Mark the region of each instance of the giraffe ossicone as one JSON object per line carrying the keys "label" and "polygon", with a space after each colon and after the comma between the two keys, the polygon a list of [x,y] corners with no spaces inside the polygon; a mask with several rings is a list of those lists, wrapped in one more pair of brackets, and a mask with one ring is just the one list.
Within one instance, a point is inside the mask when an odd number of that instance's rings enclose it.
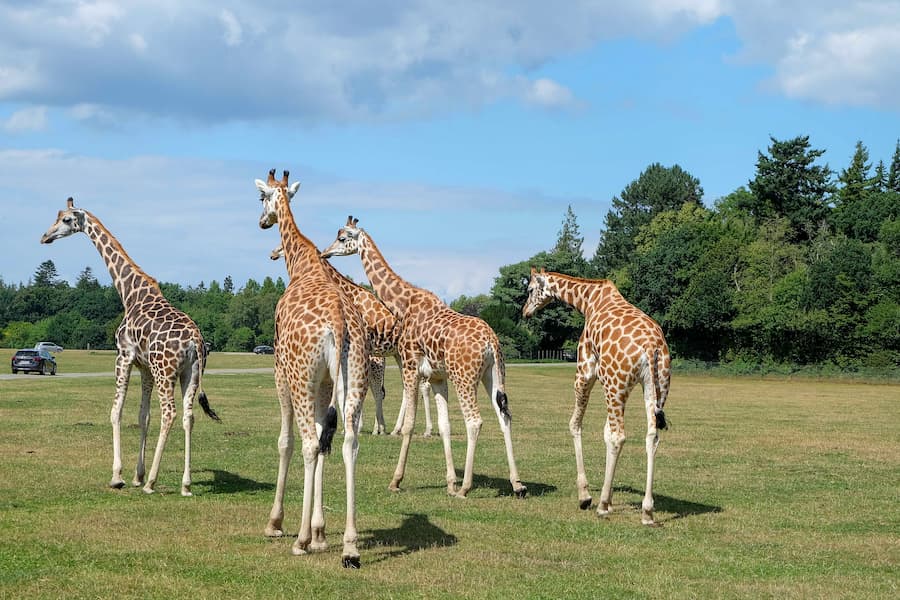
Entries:
{"label": "giraffe ossicone", "polygon": [[659,443],[658,429],[666,429],[664,409],[670,385],[671,361],[669,351],[661,328],[654,320],[626,300],[611,281],[579,278],[532,268],[523,315],[527,318],[557,298],[585,315],[585,325],[579,341],[575,386],[575,408],[569,425],[575,448],[579,502],[582,509],[590,508],[592,502],[584,466],[582,446],[582,422],[593,387],[599,378],[604,388],[607,410],[604,434],[606,449],[606,461],[604,481],[597,513],[603,517],[611,512],[612,483],[620,453],[625,440],[624,409],[631,390],[638,382],[642,384],[647,422],[645,442],[647,461],[646,489],[642,504],[642,524],[656,525],[652,492],[656,451]]}
{"label": "giraffe ossicone", "polygon": [[[136,365],[141,373],[142,395],[139,417],[141,433],[139,451],[133,485],[142,486],[145,493],[153,493],[157,479],[161,458],[172,425],[176,416],[175,383],[180,381],[183,409],[182,422],[185,435],[185,453],[181,492],[183,496],[191,496],[191,436],[193,425],[193,401],[195,396],[206,414],[218,422],[220,418],[210,407],[201,383],[206,361],[206,349],[200,330],[187,315],[170,304],[163,295],[157,282],[134,263],[119,242],[94,214],[74,206],[74,198],[68,197],[65,211],[59,211],[55,223],[45,232],[40,241],[44,245],[82,231],[89,237],[105,262],[124,308],[124,317],[116,333],[116,393],[110,416],[113,432],[113,465],[110,486],[114,488],[124,487],[122,476],[121,425],[122,412],[132,369]],[[146,479],[144,461],[150,414],[150,397],[155,383],[161,410],[161,427],[149,475]]]}

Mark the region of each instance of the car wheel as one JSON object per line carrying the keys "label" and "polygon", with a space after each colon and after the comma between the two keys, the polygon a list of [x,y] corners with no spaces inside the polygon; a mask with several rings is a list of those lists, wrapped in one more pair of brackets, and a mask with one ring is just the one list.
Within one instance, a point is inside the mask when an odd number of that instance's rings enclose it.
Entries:
{"label": "car wheel", "polygon": [[57,372],[57,368],[55,365],[52,367],[51,374],[53,376],[55,376]]}
{"label": "car wheel", "polygon": [[49,370],[46,363],[42,363],[41,368],[40,374],[43,375],[49,375]]}

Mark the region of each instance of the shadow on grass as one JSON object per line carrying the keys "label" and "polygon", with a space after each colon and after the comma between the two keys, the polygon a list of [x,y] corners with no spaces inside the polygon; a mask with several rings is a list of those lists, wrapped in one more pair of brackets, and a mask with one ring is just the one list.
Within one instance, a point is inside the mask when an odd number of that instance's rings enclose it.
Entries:
{"label": "shadow on grass", "polygon": [[211,470],[207,469],[193,472],[196,474],[201,473],[212,474],[212,479],[196,480],[193,483],[194,486],[201,486],[206,488],[207,492],[213,494],[228,494],[255,491],[266,491],[273,490],[276,486],[272,483],[259,482],[251,479],[244,478],[231,472],[220,470]]}
{"label": "shadow on grass", "polygon": [[[514,496],[511,483],[507,478],[490,477],[473,472],[473,490],[480,489],[492,489],[496,491],[496,496],[501,497]],[[557,488],[556,486],[533,482],[522,481],[527,489],[527,496],[540,496],[556,492]],[[417,486],[420,489],[446,489],[446,484],[437,485]],[[464,472],[457,468],[457,488],[462,483]]]}
{"label": "shadow on grass", "polygon": [[[446,532],[430,522],[427,515],[416,513],[404,513],[402,522],[399,527],[392,529],[379,529],[362,532],[360,539],[361,546],[372,550],[376,557],[366,559],[367,564],[374,563],[410,554],[414,552],[430,548],[455,546],[458,542],[457,537]],[[383,550],[379,551],[379,547],[391,547]]]}
{"label": "shadow on grass", "polygon": [[[671,521],[690,516],[712,513],[719,513],[724,511],[721,506],[709,505],[675,498],[658,494],[653,495],[655,513],[656,512],[674,513],[674,516],[660,521]],[[636,489],[630,486],[616,486],[613,491],[618,492],[637,494],[643,496],[644,491]],[[641,501],[629,503],[639,511],[641,508]]]}

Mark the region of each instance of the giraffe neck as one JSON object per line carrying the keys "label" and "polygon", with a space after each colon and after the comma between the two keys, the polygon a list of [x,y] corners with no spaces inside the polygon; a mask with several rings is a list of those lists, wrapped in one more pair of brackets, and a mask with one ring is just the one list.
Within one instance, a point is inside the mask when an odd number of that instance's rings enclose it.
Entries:
{"label": "giraffe neck", "polygon": [[365,231],[361,231],[358,240],[359,254],[365,271],[370,283],[378,296],[391,312],[398,316],[404,315],[409,306],[410,297],[416,288],[407,282],[394,272],[388,264],[374,242]]}
{"label": "giraffe neck", "polygon": [[586,314],[607,300],[611,295],[614,289],[613,285],[607,280],[589,280],[556,273],[548,273],[548,281],[552,295],[563,302],[573,307],[582,313]]}
{"label": "giraffe neck", "polygon": [[94,215],[85,211],[86,215],[84,230],[95,246],[106,264],[114,285],[120,297],[126,312],[146,297],[148,292],[162,295],[161,291],[156,281],[140,269],[128,255],[118,241]]}
{"label": "giraffe neck", "polygon": [[318,251],[313,243],[301,233],[296,223],[284,190],[278,190],[282,197],[276,204],[276,209],[283,251],[289,277],[293,279],[307,275],[323,273],[322,268],[310,268],[317,266],[322,267]]}

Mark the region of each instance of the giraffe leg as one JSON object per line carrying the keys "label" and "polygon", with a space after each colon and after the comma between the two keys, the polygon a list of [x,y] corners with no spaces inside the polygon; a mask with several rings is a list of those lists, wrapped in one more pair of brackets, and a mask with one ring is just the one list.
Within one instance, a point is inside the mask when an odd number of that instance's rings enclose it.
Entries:
{"label": "giraffe leg", "polygon": [[402,438],[401,447],[395,472],[389,486],[389,491],[399,491],[401,483],[404,477],[410,442],[415,423],[419,375],[415,364],[411,362],[404,366],[402,375],[404,384],[403,401],[405,408],[403,425],[401,429]]}
{"label": "giraffe leg", "polygon": [[[385,397],[384,379],[385,371],[385,362],[384,358],[378,357],[372,357],[369,362],[369,387],[375,399],[376,422],[372,432],[373,435],[383,435],[386,431],[383,410],[383,401]],[[362,426],[362,415],[360,412],[360,426]]]}
{"label": "giraffe leg", "polygon": [[503,377],[501,372],[496,373],[490,368],[485,371],[482,382],[488,394],[498,419],[501,430],[503,434],[509,471],[509,478],[513,491],[517,498],[524,498],[527,493],[527,488],[520,480],[513,452],[511,433],[511,417],[506,403],[507,401],[505,391],[501,388],[502,380],[495,383],[494,379]]}
{"label": "giraffe leg", "polygon": [[420,395],[422,399],[425,416],[425,432],[423,433],[423,437],[432,437],[433,427],[430,404],[430,393],[431,387],[428,381],[423,379],[420,386]]}
{"label": "giraffe leg", "polygon": [[157,381],[157,388],[160,402],[161,412],[160,430],[154,455],[147,481],[142,489],[146,493],[150,494],[154,492],[154,488],[157,480],[162,454],[166,444],[169,432],[174,422],[176,414],[174,395],[175,381],[170,379],[165,381]]}
{"label": "giraffe leg", "polygon": [[193,407],[193,400],[199,386],[200,364],[199,358],[195,357],[193,361],[183,369],[180,379],[183,405],[182,422],[185,437],[184,454],[184,468],[181,489],[181,496],[186,497],[192,496],[191,487],[192,483],[191,472],[191,441],[194,422]]}
{"label": "giraffe leg", "polygon": [[[407,407],[407,398],[404,393],[401,403],[396,422],[394,427],[390,433],[391,436],[399,435],[402,429],[402,426],[405,419],[405,415]],[[402,373],[403,366],[398,355],[396,358],[398,368],[400,368]]]}
{"label": "giraffe leg", "polygon": [[150,414],[150,401],[154,382],[148,368],[141,368],[141,381],[142,393],[139,416],[140,438],[139,448],[135,474],[132,483],[133,487],[140,487],[144,484],[146,475],[145,468],[146,445],[149,428]]}
{"label": "giraffe leg", "polygon": [[[326,524],[324,512],[324,463],[325,457],[320,446],[316,459],[314,475],[313,500],[311,520],[310,524],[311,530],[311,539],[309,547],[309,551],[317,552],[326,550],[328,546],[325,531]],[[320,441],[325,426],[326,414],[331,404],[334,389],[334,385],[329,379],[320,384],[315,395],[316,401],[316,436]]]}
{"label": "giraffe leg", "polygon": [[116,393],[110,415],[113,437],[113,455],[112,476],[109,486],[113,488],[121,488],[125,485],[122,476],[121,426],[122,412],[127,391],[132,367],[132,356],[119,352],[116,359]]}
{"label": "giraffe leg", "polygon": [[438,418],[438,428],[442,443],[445,457],[447,490],[448,495],[455,496],[457,492],[456,484],[457,482],[454,462],[452,454],[450,435],[451,435],[448,405],[448,385],[446,380],[441,380],[429,385],[432,390]]}
{"label": "giraffe leg", "polygon": [[465,419],[467,434],[467,446],[463,480],[462,484],[457,493],[458,497],[465,498],[472,487],[473,483],[474,459],[477,442],[483,422],[478,408],[476,396],[477,392],[477,384],[457,386],[457,393]]}
{"label": "giraffe leg", "polygon": [[343,538],[342,565],[346,568],[360,568],[360,557],[357,545],[358,535],[356,525],[355,476],[359,445],[358,438],[361,423],[358,417],[366,391],[364,387],[360,389],[352,389],[353,382],[350,382],[351,389],[347,393],[347,414],[345,418],[345,435],[342,447],[342,455],[345,468],[346,494],[346,513],[345,530]]}
{"label": "giraffe leg", "polygon": [[304,461],[304,480],[301,523],[298,535],[292,546],[292,552],[295,556],[309,553],[312,538],[311,529],[311,519],[313,504],[315,471],[319,453],[319,445],[315,435],[315,427],[308,423],[305,428],[300,422],[301,420],[298,416],[298,429],[302,430],[302,453]]}
{"label": "giraffe leg", "polygon": [[590,394],[596,381],[595,377],[590,377],[584,373],[580,365],[575,381],[575,405],[569,425],[570,432],[572,436],[575,452],[577,475],[576,483],[579,501],[579,507],[583,510],[590,508],[592,500],[584,464],[582,440],[582,428],[583,418],[590,398]]}
{"label": "giraffe leg", "polygon": [[276,369],[275,378],[281,413],[281,428],[278,440],[279,464],[274,502],[270,514],[268,522],[265,528],[265,535],[269,537],[280,537],[284,535],[283,529],[284,507],[284,496],[289,464],[294,450],[294,442],[293,425],[294,413],[290,397],[290,391],[279,369]]}
{"label": "giraffe leg", "polygon": [[[604,438],[606,446],[606,458],[604,482],[602,488],[600,502],[597,509],[598,516],[607,516],[610,512],[612,489],[612,482],[621,450],[625,441],[624,414],[625,398],[628,394],[623,390],[607,390],[607,419],[604,428]],[[610,382],[606,383],[611,386]]]}
{"label": "giraffe leg", "polygon": [[643,384],[645,406],[647,417],[647,432],[645,442],[647,458],[647,472],[645,494],[642,503],[642,524],[650,526],[657,525],[653,515],[654,505],[652,492],[656,451],[659,443],[659,437],[656,422],[656,395],[652,387],[655,384],[651,381]]}

